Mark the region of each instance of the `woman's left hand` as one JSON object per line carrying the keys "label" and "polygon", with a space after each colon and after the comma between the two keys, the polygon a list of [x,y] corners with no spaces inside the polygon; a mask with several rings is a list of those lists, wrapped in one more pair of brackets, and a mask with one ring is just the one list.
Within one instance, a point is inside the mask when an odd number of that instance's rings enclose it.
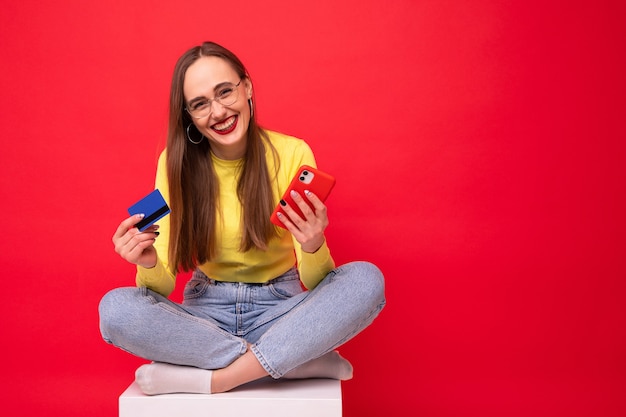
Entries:
{"label": "woman's left hand", "polygon": [[[324,231],[328,225],[327,208],[323,203],[316,195],[309,191],[305,192],[305,197],[294,191],[293,190],[290,195],[305,217],[303,218],[299,216],[288,203],[281,201],[282,208],[289,218],[279,213],[279,218],[296,239],[301,245],[303,251],[311,253],[315,252],[321,247],[325,240]],[[313,206],[313,209],[306,203],[305,198],[309,200]]]}

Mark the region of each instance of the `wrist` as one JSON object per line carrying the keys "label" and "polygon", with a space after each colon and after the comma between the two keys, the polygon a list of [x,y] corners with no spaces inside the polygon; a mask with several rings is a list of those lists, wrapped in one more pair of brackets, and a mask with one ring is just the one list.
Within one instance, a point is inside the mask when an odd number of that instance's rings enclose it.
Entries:
{"label": "wrist", "polygon": [[307,244],[301,246],[303,252],[309,253],[312,254],[316,253],[323,245],[326,239],[322,238],[321,242],[311,242]]}

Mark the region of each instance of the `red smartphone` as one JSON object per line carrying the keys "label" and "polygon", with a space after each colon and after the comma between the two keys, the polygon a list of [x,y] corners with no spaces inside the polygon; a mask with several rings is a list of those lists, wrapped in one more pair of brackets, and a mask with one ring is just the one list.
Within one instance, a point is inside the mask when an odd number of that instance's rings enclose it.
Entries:
{"label": "red smartphone", "polygon": [[[313,205],[309,201],[303,191],[308,190],[315,194],[321,201],[325,201],[334,186],[336,181],[334,177],[313,167],[303,165],[298,170],[297,174],[292,180],[282,198],[300,217],[305,218],[300,209],[290,196],[290,192],[293,190],[299,193],[307,204],[313,209]],[[279,212],[288,217],[286,213],[282,210],[282,207],[279,203],[271,215],[271,222],[276,225],[285,228],[284,224],[278,219],[277,215]]]}

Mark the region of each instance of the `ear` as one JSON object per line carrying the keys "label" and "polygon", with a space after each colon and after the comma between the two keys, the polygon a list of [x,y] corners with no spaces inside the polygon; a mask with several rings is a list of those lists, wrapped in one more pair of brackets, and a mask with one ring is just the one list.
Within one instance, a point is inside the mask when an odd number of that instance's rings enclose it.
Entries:
{"label": "ear", "polygon": [[246,92],[246,98],[248,99],[252,98],[253,93],[253,89],[251,80],[247,77],[244,80],[244,84]]}

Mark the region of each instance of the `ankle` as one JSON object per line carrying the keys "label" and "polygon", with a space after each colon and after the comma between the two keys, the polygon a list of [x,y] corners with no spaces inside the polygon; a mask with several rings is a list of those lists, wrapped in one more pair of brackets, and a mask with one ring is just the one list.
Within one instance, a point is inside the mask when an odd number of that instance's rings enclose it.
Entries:
{"label": "ankle", "polygon": [[211,377],[211,393],[221,393],[229,391],[230,389],[226,383],[226,379],[223,374],[224,369],[220,369],[214,371]]}

